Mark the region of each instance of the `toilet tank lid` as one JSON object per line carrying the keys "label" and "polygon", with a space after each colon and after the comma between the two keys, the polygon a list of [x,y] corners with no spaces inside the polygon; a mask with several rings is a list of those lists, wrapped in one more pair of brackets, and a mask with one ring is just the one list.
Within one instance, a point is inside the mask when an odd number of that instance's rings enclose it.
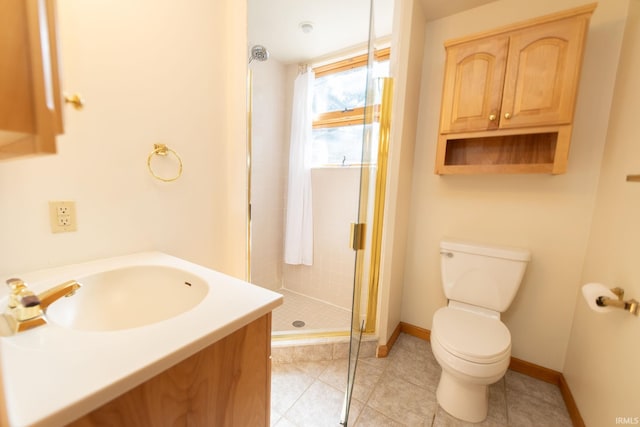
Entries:
{"label": "toilet tank lid", "polygon": [[531,252],[527,249],[503,246],[488,245],[454,239],[446,239],[440,242],[440,248],[447,251],[460,252],[472,254],[519,261],[529,261],[531,257]]}

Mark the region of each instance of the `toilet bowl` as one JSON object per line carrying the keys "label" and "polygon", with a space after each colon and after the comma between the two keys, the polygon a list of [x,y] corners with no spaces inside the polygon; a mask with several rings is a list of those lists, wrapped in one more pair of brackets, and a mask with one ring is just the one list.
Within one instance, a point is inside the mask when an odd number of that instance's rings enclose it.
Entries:
{"label": "toilet bowl", "polygon": [[491,246],[458,241],[447,240],[440,243],[443,288],[448,301],[447,306],[439,309],[434,313],[431,334],[431,345],[433,353],[442,370],[436,393],[438,404],[447,412],[455,417],[468,422],[481,422],[486,418],[488,411],[488,386],[500,380],[505,374],[510,362],[511,350],[511,336],[509,330],[500,320],[500,314],[509,307],[520,285],[530,254],[529,250]]}
{"label": "toilet bowl", "polygon": [[509,331],[500,320],[482,313],[475,313],[464,308],[447,306],[436,311],[431,332],[431,345],[433,354],[442,368],[442,372],[436,393],[437,401],[444,410],[457,418],[470,422],[480,422],[486,418],[488,410],[488,386],[500,380],[509,366],[511,350],[511,339]]}

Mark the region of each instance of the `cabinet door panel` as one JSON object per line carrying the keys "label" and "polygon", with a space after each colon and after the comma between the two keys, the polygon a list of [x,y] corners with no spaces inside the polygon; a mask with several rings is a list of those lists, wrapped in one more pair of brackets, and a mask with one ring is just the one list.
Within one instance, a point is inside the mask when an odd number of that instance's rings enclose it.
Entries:
{"label": "cabinet door panel", "polygon": [[509,57],[505,79],[500,128],[509,128],[527,126],[539,126],[569,124],[572,120],[575,96],[578,84],[580,64],[582,56],[582,43],[588,21],[581,19],[570,19],[557,21],[529,29],[513,33],[510,40]]}
{"label": "cabinet door panel", "polygon": [[63,131],[61,110],[62,99],[60,91],[57,55],[55,17],[55,0],[1,0],[0,5],[0,159],[56,152],[56,136]]}
{"label": "cabinet door panel", "polygon": [[445,133],[493,129],[498,128],[498,117],[500,110],[508,43],[507,36],[470,42],[450,47],[447,51],[447,62],[445,68],[445,77],[441,121],[441,132]]}
{"label": "cabinet door panel", "polygon": [[0,3],[0,129],[6,131],[28,133],[35,133],[36,129],[34,118],[30,73],[29,50],[24,47],[28,45],[28,38],[26,24],[26,6],[22,0],[5,0]]}

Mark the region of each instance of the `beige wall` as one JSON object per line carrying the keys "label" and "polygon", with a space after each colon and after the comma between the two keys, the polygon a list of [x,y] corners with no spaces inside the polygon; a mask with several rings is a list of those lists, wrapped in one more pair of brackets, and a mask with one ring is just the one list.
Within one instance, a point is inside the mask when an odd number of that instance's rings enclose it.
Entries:
{"label": "beige wall", "polygon": [[377,333],[380,345],[385,345],[401,319],[401,309],[403,289],[404,262],[406,251],[410,202],[410,191],[414,160],[413,157],[418,116],[421,66],[424,42],[424,20],[420,2],[416,0],[396,1],[394,12],[392,49],[390,61],[390,71],[395,83],[391,124],[390,144],[388,162],[388,176],[384,216],[378,301]]}
{"label": "beige wall", "polygon": [[[640,251],[640,183],[625,182],[626,174],[640,174],[640,130],[638,119],[640,108],[640,0],[631,0],[629,19],[627,23],[606,144],[592,227],[580,283],[599,282],[609,287],[619,286],[625,289],[626,298],[640,300],[640,271],[638,267],[638,255]],[[611,313],[601,314],[589,310],[581,294],[576,292],[576,307],[570,339],[563,371],[583,418],[588,426],[615,426],[617,417],[635,417],[635,424],[640,423],[640,401],[638,396],[640,348],[640,319],[620,310]]]}
{"label": "beige wall", "polygon": [[[0,247],[0,277],[28,270],[151,249],[161,250],[239,276],[244,276],[245,174],[244,170],[245,76],[240,71],[246,68],[246,9],[244,2],[195,0],[186,8],[180,2],[143,0],[132,2],[124,0],[67,0],[58,2],[63,83],[65,92],[80,92],[86,99],[85,111],[65,110],[66,134],[59,138],[59,155],[0,163],[0,234],[3,243]],[[164,142],[180,154],[184,163],[184,175],[175,183],[163,183],[152,178],[147,171],[146,159],[156,142]],[[79,231],[74,233],[52,234],[48,227],[48,200],[76,200]]]}
{"label": "beige wall", "polygon": [[553,369],[562,370],[572,321],[576,294],[581,278],[606,132],[626,9],[627,0],[611,0],[600,3],[592,19],[587,43],[574,124],[574,130],[567,173],[559,176],[533,175],[438,176],[433,173],[445,58],[443,44],[445,40],[584,4],[581,0],[548,0],[533,2],[503,0],[426,24],[421,98],[416,145],[402,307],[402,321],[430,329],[434,311],[447,303],[441,287],[438,242],[446,236],[492,244],[518,246],[531,249],[533,256],[516,299],[503,317],[512,334],[513,356]]}
{"label": "beige wall", "polygon": [[285,109],[292,101],[286,97],[286,88],[293,83],[286,79],[286,66],[272,56],[267,62],[253,61],[250,66],[253,72],[252,156],[251,199],[252,208],[251,255],[251,282],[270,289],[279,289],[282,285],[282,278],[286,180],[287,178],[289,145],[288,137],[289,132],[285,127]]}

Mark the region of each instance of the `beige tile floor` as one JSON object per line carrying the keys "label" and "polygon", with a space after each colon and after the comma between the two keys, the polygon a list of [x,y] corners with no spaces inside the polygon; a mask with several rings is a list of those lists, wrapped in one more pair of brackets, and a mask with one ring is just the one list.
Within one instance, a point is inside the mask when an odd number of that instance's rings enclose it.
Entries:
{"label": "beige tile floor", "polygon": [[[348,426],[363,427],[388,426],[415,426],[452,427],[476,425],[482,426],[537,427],[552,427],[571,426],[571,422],[558,387],[509,370],[504,378],[490,388],[490,400],[489,415],[483,423],[475,424],[464,423],[450,416],[437,405],[435,395],[440,369],[431,352],[429,343],[402,333],[387,358],[362,358],[359,362]],[[279,427],[299,426],[303,427],[322,426],[338,426],[346,381],[347,359],[284,363],[273,362],[272,370],[272,404],[271,425]]]}

